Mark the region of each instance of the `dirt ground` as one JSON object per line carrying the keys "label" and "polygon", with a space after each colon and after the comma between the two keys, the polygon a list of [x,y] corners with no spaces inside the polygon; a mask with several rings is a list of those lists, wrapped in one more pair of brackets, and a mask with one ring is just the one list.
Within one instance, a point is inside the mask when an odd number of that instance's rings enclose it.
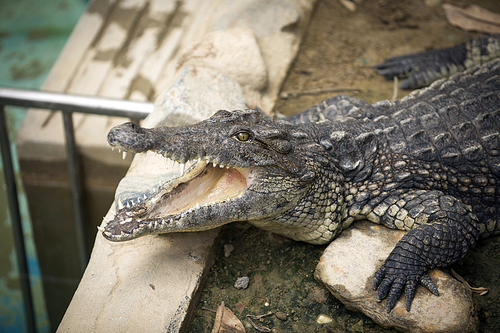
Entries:
{"label": "dirt ground", "polygon": [[[226,226],[218,244],[217,254],[189,332],[210,332],[215,315],[202,307],[215,310],[222,300],[244,322],[248,332],[257,332],[244,317],[248,314],[261,315],[271,311],[279,314],[270,315],[254,323],[270,328],[272,332],[388,332],[363,315],[348,310],[328,293],[313,277],[314,269],[324,248],[290,240],[263,231],[244,223]],[[474,35],[452,26],[447,22],[439,1],[363,0],[357,1],[357,9],[354,13],[343,7],[338,0],[318,0],[310,26],[281,92],[297,92],[314,89],[345,88],[357,88],[359,92],[348,92],[371,102],[391,98],[393,94],[393,82],[379,76],[370,66],[380,62],[388,56],[448,46],[464,41]],[[483,242],[468,256],[452,267],[474,286],[490,287],[490,292],[484,296],[476,296],[482,332],[497,332],[500,325],[500,302],[498,295],[500,288],[500,238],[493,238]],[[280,100],[273,111],[288,115],[296,113],[334,94],[327,93]],[[454,4],[476,4],[495,12],[500,12],[500,0],[479,0],[475,1],[453,1]],[[234,289],[234,282],[240,276],[248,276],[250,280],[249,288],[244,290]],[[224,255],[224,247],[227,243],[235,247],[229,258]],[[318,324],[317,318],[322,314],[331,322]],[[398,97],[402,97],[410,92],[399,90]]]}

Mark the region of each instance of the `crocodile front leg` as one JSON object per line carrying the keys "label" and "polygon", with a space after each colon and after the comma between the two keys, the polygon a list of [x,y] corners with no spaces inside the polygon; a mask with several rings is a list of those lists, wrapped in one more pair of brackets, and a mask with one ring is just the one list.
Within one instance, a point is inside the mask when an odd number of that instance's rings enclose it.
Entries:
{"label": "crocodile front leg", "polygon": [[466,255],[475,245],[479,237],[479,222],[469,207],[454,197],[442,194],[437,191],[432,191],[435,196],[436,207],[426,210],[434,212],[428,216],[429,224],[420,225],[403,236],[381,267],[375,274],[373,281],[373,288],[378,289],[376,298],[379,303],[387,296],[387,311],[391,312],[403,290],[405,294],[406,310],[409,311],[417,284],[421,283],[434,294],[439,295],[438,290],[427,273],[428,269],[450,265]]}

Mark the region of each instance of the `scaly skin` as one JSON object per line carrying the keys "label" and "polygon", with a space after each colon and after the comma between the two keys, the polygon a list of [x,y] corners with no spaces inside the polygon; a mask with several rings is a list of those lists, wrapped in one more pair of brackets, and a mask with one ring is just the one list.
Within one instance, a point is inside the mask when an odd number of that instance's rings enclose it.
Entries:
{"label": "scaly skin", "polygon": [[434,293],[439,292],[427,274],[427,269],[450,265],[467,254],[479,239],[499,232],[500,182],[500,61],[494,61],[435,83],[396,102],[383,101],[371,105],[360,99],[342,95],[328,99],[298,115],[282,120],[274,120],[255,110],[221,111],[197,125],[148,129],[129,123],[118,126],[109,132],[108,141],[112,146],[137,153],[153,151],[181,163],[191,160],[199,161],[179,178],[166,184],[151,197],[129,208],[123,208],[105,227],[103,234],[108,240],[121,241],[149,234],[203,230],[234,221],[247,220],[257,226],[295,239],[317,244],[329,243],[354,221],[364,219],[395,229],[408,231],[375,274],[373,285],[378,288],[377,301],[387,298],[387,309],[391,310],[402,292],[406,293],[406,306],[409,311],[417,283],[421,283]]}

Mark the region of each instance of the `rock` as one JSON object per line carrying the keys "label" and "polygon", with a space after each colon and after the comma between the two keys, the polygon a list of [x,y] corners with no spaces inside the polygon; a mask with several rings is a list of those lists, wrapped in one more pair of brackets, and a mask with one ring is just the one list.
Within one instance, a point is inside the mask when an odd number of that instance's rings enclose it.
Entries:
{"label": "rock", "polygon": [[188,66],[182,70],[170,89],[158,97],[155,102],[155,109],[144,121],[142,126],[147,127],[156,127],[165,125],[174,126],[186,124],[192,124],[204,120],[220,109],[233,110],[246,108],[246,101],[242,94],[242,90],[238,83],[229,77],[208,68],[197,68]]}
{"label": "rock", "polygon": [[235,288],[238,289],[244,289],[248,288],[249,282],[249,278],[247,277],[240,277],[242,278],[238,278],[235,283]]}
{"label": "rock", "polygon": [[[252,98],[258,94],[247,95],[246,90],[247,83],[242,83],[249,105],[253,107],[258,106],[266,112],[271,112],[290,65],[295,58],[302,36],[306,30],[315,0],[246,0],[242,1],[228,0],[221,0],[211,14],[212,18],[206,29],[211,32],[236,28],[250,29],[256,38],[266,68],[268,84],[266,89],[260,92],[262,97],[259,101]],[[239,52],[235,48],[231,46],[232,52]],[[237,65],[242,66],[244,62],[240,60]]]}
{"label": "rock", "polygon": [[234,249],[234,246],[231,244],[224,244],[224,255],[226,258],[229,257]]}
{"label": "rock", "polygon": [[193,46],[180,57],[177,67],[179,68],[187,65],[197,67],[199,66],[213,69],[237,81],[241,86],[248,101],[260,101],[261,97],[261,92],[268,86],[268,78],[266,66],[263,59],[255,36],[251,29],[244,28],[231,28],[233,29],[220,30],[209,33],[203,37],[202,41]]}
{"label": "rock", "polygon": [[324,283],[334,296],[343,302],[348,309],[361,311],[382,326],[407,329],[413,332],[477,332],[478,320],[474,307],[471,292],[461,283],[442,271],[437,269],[429,271],[430,276],[438,288],[441,296],[435,296],[422,286],[418,286],[411,308],[410,312],[405,311],[404,297],[400,298],[392,311],[387,313],[385,300],[380,304],[375,301],[376,292],[372,289],[372,281],[374,273],[382,264],[404,232],[390,229],[367,222],[359,222],[346,230],[328,246],[321,258],[315,272],[316,279]]}
{"label": "rock", "polygon": [[282,321],[286,321],[287,319],[287,314],[281,311],[277,311],[275,314],[275,315],[278,319]]}

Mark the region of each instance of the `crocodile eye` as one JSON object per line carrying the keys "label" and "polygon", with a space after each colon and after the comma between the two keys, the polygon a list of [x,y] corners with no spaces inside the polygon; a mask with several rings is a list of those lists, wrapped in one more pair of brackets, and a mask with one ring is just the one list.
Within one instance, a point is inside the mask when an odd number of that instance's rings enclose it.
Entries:
{"label": "crocodile eye", "polygon": [[241,132],[237,134],[236,137],[239,141],[246,141],[248,140],[250,136],[249,133],[245,132]]}

